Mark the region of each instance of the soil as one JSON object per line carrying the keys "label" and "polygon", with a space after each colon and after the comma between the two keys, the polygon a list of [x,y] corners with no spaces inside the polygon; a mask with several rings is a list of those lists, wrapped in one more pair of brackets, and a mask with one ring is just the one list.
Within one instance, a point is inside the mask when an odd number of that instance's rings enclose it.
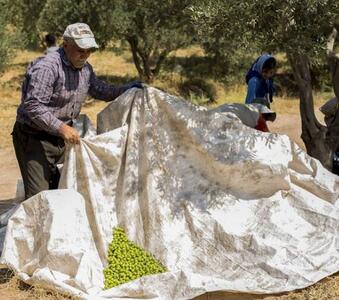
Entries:
{"label": "soil", "polygon": [[268,126],[271,132],[288,135],[292,140],[296,142],[299,146],[300,147],[305,150],[305,146],[300,136],[301,136],[301,123],[300,116],[295,114],[277,114],[277,118],[276,119],[273,123],[269,122],[268,121]]}
{"label": "soil", "polygon": [[1,169],[0,176],[0,200],[15,198],[16,194],[17,185],[17,181],[21,178],[19,167],[15,155],[14,150],[11,146],[11,148],[0,149],[0,171]]}

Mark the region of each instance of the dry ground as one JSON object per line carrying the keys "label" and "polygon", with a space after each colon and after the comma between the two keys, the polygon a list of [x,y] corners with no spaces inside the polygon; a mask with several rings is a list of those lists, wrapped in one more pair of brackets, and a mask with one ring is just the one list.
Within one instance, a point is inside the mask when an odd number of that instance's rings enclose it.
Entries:
{"label": "dry ground", "polygon": [[[15,196],[17,181],[20,175],[11,142],[10,132],[15,120],[16,109],[20,100],[20,85],[27,63],[41,53],[24,51],[19,53],[5,73],[0,76],[0,166],[0,199],[9,199]],[[277,300],[339,300],[339,275],[326,278],[313,286],[296,292],[273,296],[234,294],[219,292],[201,296],[195,300],[206,300],[210,299],[217,300],[252,300],[256,299]],[[128,53],[118,56],[108,52],[94,54],[90,60],[98,75],[114,82],[123,82],[135,78],[137,75]],[[277,112],[277,120],[269,125],[271,131],[287,135],[301,147],[305,148],[300,138],[301,130],[297,99],[286,98],[276,98],[272,108]],[[0,269],[0,299],[5,300],[38,299],[36,300],[70,299],[54,292],[49,292],[43,289],[29,287],[18,280],[16,276],[9,276],[8,272]],[[218,105],[227,102],[242,102],[245,95],[245,86],[235,86],[226,90],[221,85],[217,85],[218,95]],[[176,74],[169,74],[168,76],[156,81],[154,85],[172,93],[177,93],[176,84],[178,79]],[[83,108],[82,112],[87,114],[95,124],[96,114],[107,104],[103,102],[89,101]],[[177,51],[174,55],[183,56],[194,54],[203,55],[201,50],[192,48],[188,51]],[[318,108],[330,95],[318,94],[315,97],[315,104]],[[321,118],[320,114],[316,111],[317,115]]]}

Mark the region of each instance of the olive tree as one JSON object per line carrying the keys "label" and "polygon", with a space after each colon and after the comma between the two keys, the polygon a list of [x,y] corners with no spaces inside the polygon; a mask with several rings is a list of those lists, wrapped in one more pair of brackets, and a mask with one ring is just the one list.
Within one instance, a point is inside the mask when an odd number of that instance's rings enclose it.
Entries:
{"label": "olive tree", "polygon": [[3,8],[3,12],[6,14],[11,25],[15,28],[18,33],[20,33],[21,47],[27,47],[31,49],[36,49],[39,45],[40,41],[39,32],[37,26],[38,21],[42,10],[47,0],[3,0],[4,4]]}
{"label": "olive tree", "polygon": [[[339,22],[336,22],[335,27],[329,37],[327,44],[327,58],[330,69],[333,87],[336,98],[339,99],[339,52],[336,51],[336,42],[338,35],[339,26]],[[326,136],[326,141],[328,145],[332,152],[339,150],[339,111],[337,108],[337,112],[334,116],[332,120],[328,125],[328,128]]]}
{"label": "olive tree", "polygon": [[[319,123],[315,115],[312,88],[310,62],[312,58],[326,55],[326,47],[328,37],[335,24],[338,13],[339,2],[330,0],[289,0],[285,1],[275,0],[269,0],[226,1],[218,0],[213,1],[201,0],[191,7],[194,22],[206,32],[214,32],[214,28],[210,26],[217,19],[220,27],[224,25],[225,31],[219,31],[220,37],[226,40],[235,35],[240,40],[238,43],[261,50],[285,52],[292,67],[294,76],[298,85],[300,97],[300,111],[302,123],[302,137],[308,153],[312,156],[319,159],[325,166],[330,167],[330,150],[326,138],[327,128]],[[198,22],[199,19],[205,19],[204,23]]]}
{"label": "olive tree", "polygon": [[192,1],[186,0],[171,0],[155,2],[148,0],[94,0],[89,2],[84,0],[80,0],[76,2],[69,0],[53,1],[55,0],[47,0],[40,19],[40,25],[42,30],[51,30],[60,33],[64,30],[65,26],[73,22],[83,21],[89,24],[102,44],[105,45],[112,39],[117,39],[127,42],[130,47],[132,54],[134,63],[140,77],[147,82],[151,82],[159,73],[163,62],[171,51],[189,44],[193,37],[192,30],[186,10],[186,9]]}
{"label": "olive tree", "polygon": [[83,22],[89,24],[94,33],[96,39],[102,48],[106,48],[105,47],[112,37],[112,28],[113,24],[112,15],[112,11],[114,7],[115,0],[94,0],[90,1],[82,0],[75,1],[71,0],[63,0],[57,1],[51,0],[47,0],[44,6],[38,21],[38,30],[43,31],[52,32],[61,37],[67,25],[78,22]]}
{"label": "olive tree", "polygon": [[9,29],[10,26],[8,18],[7,11],[4,9],[6,4],[4,0],[0,0],[0,72],[2,72],[7,64],[8,64],[13,54],[15,49],[18,45],[17,37],[15,33]]}

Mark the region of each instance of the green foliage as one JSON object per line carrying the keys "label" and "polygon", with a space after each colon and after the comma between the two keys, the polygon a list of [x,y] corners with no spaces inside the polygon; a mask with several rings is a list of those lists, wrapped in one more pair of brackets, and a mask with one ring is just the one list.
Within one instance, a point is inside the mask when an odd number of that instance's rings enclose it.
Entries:
{"label": "green foliage", "polygon": [[183,0],[161,1],[154,5],[154,1],[146,0],[147,1],[135,0],[117,0],[115,9],[112,16],[114,20],[113,29],[116,38],[128,40],[133,56],[134,62],[141,78],[150,83],[158,75],[161,67],[168,54],[173,50],[189,45],[192,41],[193,35],[193,31],[190,25],[188,15],[184,12],[191,2],[190,0]]}
{"label": "green foliage", "polygon": [[330,0],[290,0],[286,1],[274,0],[249,0],[243,1],[201,0],[191,7],[193,21],[199,29],[200,37],[205,41],[207,35],[212,37],[210,43],[209,48],[219,48],[221,52],[229,50],[227,44],[231,45],[231,49],[238,49],[244,47],[249,47],[252,49],[271,51],[300,51],[315,54],[324,48],[327,36],[334,24],[339,11],[339,2]]}
{"label": "green foliage", "polygon": [[326,45],[328,37],[336,21],[339,11],[339,1],[323,0],[318,1],[310,0],[298,0],[280,1],[276,0],[266,1],[260,1],[250,0],[250,10],[254,16],[247,22],[247,28],[253,32],[253,38],[263,50],[272,51],[281,51],[286,52],[289,59],[297,53],[307,55],[310,62],[312,81],[313,88],[325,91],[330,89],[330,83],[329,72],[326,66]]}
{"label": "green foliage", "polygon": [[207,54],[214,58],[215,72],[222,77],[227,74],[231,75],[232,71],[239,65],[239,72],[242,68],[241,62],[249,61],[248,58],[257,56],[260,52],[285,52],[289,55],[295,53],[301,53],[309,57],[313,71],[313,80],[317,87],[322,88],[327,86],[329,79],[325,75],[325,49],[328,36],[338,17],[339,9],[339,2],[330,0],[290,0],[286,1],[274,0],[248,0],[244,1],[198,0],[190,8],[192,21],[197,29],[199,39]]}
{"label": "green foliage", "polygon": [[3,71],[4,68],[6,64],[7,64],[10,57],[11,52],[9,51],[10,49],[9,47],[10,43],[7,36],[3,22],[3,21],[0,16],[0,72]]}
{"label": "green foliage", "polygon": [[210,74],[216,79],[223,82],[227,85],[236,82],[244,83],[244,77],[249,67],[260,51],[256,44],[251,41],[251,33],[247,31],[243,23],[245,19],[247,4],[237,1],[217,1],[204,0],[198,1],[190,8],[192,21],[196,28],[199,42],[202,46],[210,59]]}
{"label": "green foliage", "polygon": [[133,59],[140,76],[145,80],[150,82],[158,75],[163,62],[166,58],[170,51],[188,45],[192,39],[192,28],[190,27],[189,18],[184,12],[190,1],[188,0],[174,0],[157,2],[157,6],[152,0],[95,0],[91,1],[79,0],[80,1],[64,0],[57,1],[51,0],[47,0],[39,22],[41,29],[54,32],[61,34],[67,25],[76,22],[85,22],[89,24],[100,44],[105,47],[112,38],[120,40],[127,41],[133,54]]}
{"label": "green foliage", "polygon": [[217,93],[215,86],[207,82],[203,79],[199,78],[195,78],[193,79],[189,79],[185,81],[179,85],[180,93],[184,97],[189,99],[195,104],[201,105],[204,104],[208,104],[212,103],[216,101]]}
{"label": "green foliage", "polygon": [[[9,30],[7,15],[5,14],[5,10],[1,10],[0,13],[0,72],[2,72],[7,64],[8,64],[13,55],[15,49],[17,45],[17,41],[16,36],[14,33]],[[0,1],[0,6],[3,7],[3,1]]]}
{"label": "green foliage", "polygon": [[21,47],[27,46],[32,49],[36,49],[39,45],[40,41],[38,29],[37,25],[41,12],[47,0],[3,0],[5,9],[10,22],[15,28],[20,33]]}
{"label": "green foliage", "polygon": [[183,12],[190,3],[190,1],[184,0],[160,1],[155,5],[154,1],[146,0],[116,0],[114,9],[112,11],[113,26],[112,30],[115,37],[120,39],[123,38],[127,40],[137,37],[143,48],[149,52],[156,46],[164,48],[175,49],[179,46],[187,45],[193,32],[188,33],[186,29],[192,29],[188,24],[189,18]]}
{"label": "green foliage", "polygon": [[68,0],[63,0],[57,1],[51,0],[47,0],[40,17],[38,24],[41,30],[55,33],[61,37],[67,25],[78,22],[82,22],[87,23],[95,34],[96,39],[103,49],[113,36],[112,29],[112,11],[114,8],[114,0],[95,0],[91,1],[81,0],[76,1]]}
{"label": "green foliage", "polygon": [[339,2],[331,0],[297,0],[281,1],[277,0],[265,1],[250,0],[250,10],[254,13],[252,19],[247,22],[247,26],[255,32],[258,42],[270,50],[282,50],[288,53],[294,52],[305,53],[311,56],[319,55],[325,49],[326,41],[339,12]]}
{"label": "green foliage", "polygon": [[229,85],[240,82],[241,84],[245,83],[245,75],[253,62],[257,57],[259,53],[257,52],[246,50],[241,48],[231,54],[220,56],[220,59],[214,60],[213,69],[214,77],[219,79],[219,80],[224,82],[224,84]]}
{"label": "green foliage", "polygon": [[107,289],[141,277],[147,275],[161,273],[166,271],[165,267],[160,264],[152,255],[139,247],[132,242],[128,240],[124,231],[122,228],[118,227],[114,229],[113,236],[113,240],[109,246],[108,255],[108,266],[104,270],[105,281],[104,283],[105,289]]}

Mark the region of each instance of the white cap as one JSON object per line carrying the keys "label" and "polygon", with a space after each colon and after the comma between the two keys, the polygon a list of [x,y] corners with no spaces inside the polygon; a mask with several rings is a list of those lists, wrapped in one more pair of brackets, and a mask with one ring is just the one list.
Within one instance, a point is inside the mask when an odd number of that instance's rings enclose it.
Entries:
{"label": "white cap", "polygon": [[75,42],[77,46],[83,49],[98,48],[99,48],[95,40],[94,35],[90,28],[87,24],[83,23],[77,23],[69,25],[68,25],[63,35],[64,38],[68,38],[71,39]]}

